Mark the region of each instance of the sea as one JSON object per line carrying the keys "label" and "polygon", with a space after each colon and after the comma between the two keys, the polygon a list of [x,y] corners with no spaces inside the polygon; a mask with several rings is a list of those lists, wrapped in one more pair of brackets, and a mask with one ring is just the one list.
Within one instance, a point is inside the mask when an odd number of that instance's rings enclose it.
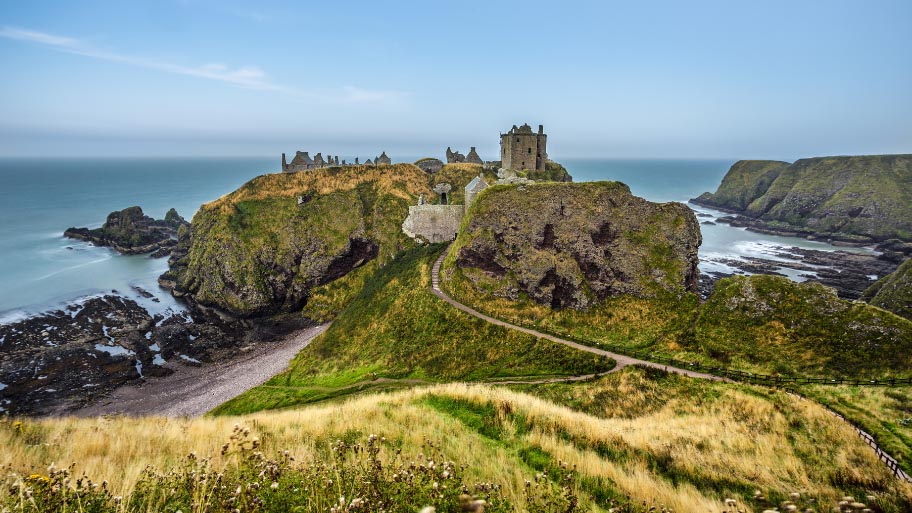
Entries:
{"label": "sea", "polygon": [[[30,159],[0,159],[0,323],[12,322],[94,296],[113,292],[132,298],[153,314],[181,311],[183,307],[157,284],[157,277],[167,269],[167,258],[154,259],[144,255],[123,256],[112,250],[62,236],[67,227],[101,227],[108,213],[138,204],[147,215],[160,219],[172,207],[189,220],[201,205],[230,192],[256,176],[278,171],[279,163],[277,158],[228,158]],[[634,194],[653,201],[686,201],[706,191],[714,191],[734,160],[720,159],[685,160],[675,159],[558,159],[577,181],[617,180],[628,184]],[[701,225],[703,239],[700,254],[702,272],[731,272],[735,270],[719,260],[761,257],[775,260],[775,247],[799,247],[822,250],[847,250],[821,242],[759,234],[724,224]],[[713,221],[724,213],[690,205],[704,216],[698,219]],[[800,282],[803,273],[789,268],[785,260],[781,272]],[[854,248],[849,251],[871,251],[864,248]]]}

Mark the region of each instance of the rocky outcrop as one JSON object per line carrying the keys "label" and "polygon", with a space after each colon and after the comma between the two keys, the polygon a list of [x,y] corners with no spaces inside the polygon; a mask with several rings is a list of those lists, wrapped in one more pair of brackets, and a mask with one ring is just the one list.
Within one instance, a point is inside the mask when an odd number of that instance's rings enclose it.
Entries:
{"label": "rocky outcrop", "polygon": [[694,328],[694,348],[715,359],[743,368],[747,365],[775,366],[781,374],[818,377],[885,377],[893,373],[906,376],[912,364],[912,322],[861,302],[840,299],[832,288],[813,282],[797,283],[784,277],[756,275],[730,277],[718,281],[712,294],[700,309]]}
{"label": "rocky outcrop", "polygon": [[134,206],[120,211],[111,212],[101,228],[93,229],[72,227],[63,232],[66,237],[88,241],[100,246],[109,246],[123,254],[137,254],[152,253],[156,257],[167,256],[177,241],[177,232],[180,227],[190,225],[173,208],[169,210],[163,220],[157,220],[145,215],[140,207]]}
{"label": "rocky outcrop", "polygon": [[558,308],[584,309],[604,298],[628,294],[645,297],[661,293],[680,294],[696,290],[698,284],[697,253],[702,238],[694,212],[681,203],[656,204],[632,195],[627,185],[616,182],[595,182],[580,184],[539,184],[520,186],[498,185],[485,190],[474,203],[454,246],[455,259],[446,265],[450,270],[461,272],[475,288],[500,297],[516,299],[525,294],[536,302]]}
{"label": "rocky outcrop", "polygon": [[854,243],[872,243],[894,238],[909,241],[912,237],[912,155],[884,155],[880,156],[830,157],[802,159],[790,164],[773,161],[741,161],[732,166],[715,193],[706,193],[690,201],[696,204],[736,213],[744,217],[731,220],[733,224],[761,232],[829,239]]}
{"label": "rocky outcrop", "polygon": [[904,262],[897,270],[874,283],[871,287],[864,292],[863,298],[871,304],[892,312],[907,319],[912,320],[912,257]]}
{"label": "rocky outcrop", "polygon": [[421,194],[430,196],[429,175],[409,163],[380,168],[367,166],[318,169],[305,173],[287,173],[260,176],[219,200],[203,206],[196,215],[186,239],[186,255],[173,259],[170,271],[161,277],[160,283],[198,305],[215,308],[234,317],[254,317],[298,311],[305,305],[313,288],[330,282],[373,260],[388,261],[403,247],[413,243],[400,230],[410,204]]}

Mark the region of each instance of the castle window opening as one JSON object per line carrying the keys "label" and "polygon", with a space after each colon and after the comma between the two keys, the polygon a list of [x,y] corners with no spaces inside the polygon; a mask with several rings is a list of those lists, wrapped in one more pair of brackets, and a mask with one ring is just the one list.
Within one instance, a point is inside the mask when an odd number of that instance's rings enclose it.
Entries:
{"label": "castle window opening", "polygon": [[527,154],[531,154],[532,148],[530,147],[528,148],[527,149]]}
{"label": "castle window opening", "polygon": [[442,193],[440,197],[441,197],[441,204],[443,205],[447,205],[448,203],[447,193]]}

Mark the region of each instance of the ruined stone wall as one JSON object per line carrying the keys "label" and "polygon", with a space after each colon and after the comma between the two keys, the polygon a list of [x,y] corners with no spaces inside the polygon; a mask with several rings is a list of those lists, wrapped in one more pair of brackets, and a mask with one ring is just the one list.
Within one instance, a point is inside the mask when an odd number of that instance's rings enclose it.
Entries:
{"label": "ruined stone wall", "polygon": [[453,241],[456,236],[466,208],[462,205],[424,205],[409,206],[409,214],[403,223],[402,231],[412,238],[420,237],[432,243]]}

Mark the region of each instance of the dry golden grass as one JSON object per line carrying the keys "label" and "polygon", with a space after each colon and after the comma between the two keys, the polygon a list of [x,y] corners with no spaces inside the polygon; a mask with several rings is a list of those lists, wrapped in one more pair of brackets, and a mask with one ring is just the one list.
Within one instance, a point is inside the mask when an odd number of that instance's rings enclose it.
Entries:
{"label": "dry golden grass", "polygon": [[245,201],[267,200],[282,197],[291,197],[310,192],[321,194],[350,190],[364,183],[375,182],[395,196],[411,202],[420,194],[432,195],[427,174],[412,164],[396,164],[389,166],[351,166],[316,169],[304,172],[268,174],[257,177],[238,189],[202,206],[203,209],[220,209],[229,214],[233,205]]}
{"label": "dry golden grass", "polygon": [[[298,410],[252,414],[247,416],[192,419],[124,418],[30,420],[17,429],[9,422],[0,425],[0,464],[22,473],[43,470],[48,464],[67,465],[73,462],[94,479],[108,479],[116,493],[127,495],[146,464],[168,469],[190,452],[213,457],[215,466],[222,465],[218,452],[236,423],[248,426],[262,440],[264,452],[288,450],[301,462],[320,458],[328,442],[349,433],[376,433],[401,442],[404,453],[418,453],[425,438],[440,442],[445,455],[469,466],[469,478],[501,483],[508,498],[518,499],[532,470],[517,457],[517,444],[543,451],[553,458],[576,466],[581,478],[609,479],[615,488],[637,499],[672,506],[675,511],[721,511],[725,508],[718,493],[699,484],[719,480],[744,481],[764,490],[809,491],[824,500],[836,500],[844,492],[833,485],[836,475],[843,482],[869,485],[894,501],[912,501],[912,486],[899,484],[849,427],[815,404],[781,393],[766,396],[738,386],[715,384],[720,394],[712,401],[689,401],[686,394],[667,401],[661,407],[632,418],[603,416],[577,411],[550,401],[513,390],[480,385],[450,384],[361,397],[342,403],[314,406]],[[490,440],[456,418],[427,404],[430,397],[442,397],[468,404],[497,406],[500,422],[509,427],[518,414],[531,429],[512,431],[509,444]],[[648,462],[659,457],[671,463],[676,471],[693,479],[677,484],[650,468]],[[599,445],[623,448],[634,456],[614,459],[592,449]],[[584,494],[584,506],[594,512],[598,507]]]}

